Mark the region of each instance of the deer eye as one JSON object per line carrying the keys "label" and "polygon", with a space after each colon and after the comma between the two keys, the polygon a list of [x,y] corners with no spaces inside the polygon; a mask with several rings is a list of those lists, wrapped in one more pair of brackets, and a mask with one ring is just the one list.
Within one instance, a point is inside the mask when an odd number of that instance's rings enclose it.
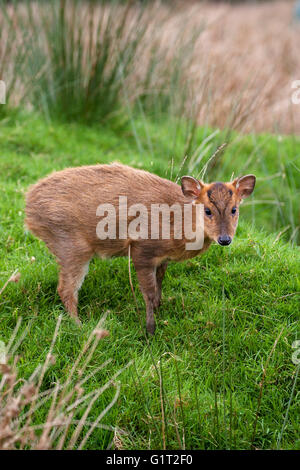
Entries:
{"label": "deer eye", "polygon": [[209,208],[205,208],[205,212],[207,216],[211,216],[212,214],[210,209]]}
{"label": "deer eye", "polygon": [[235,214],[237,210],[236,207],[233,207],[231,212],[233,213],[231,214]]}

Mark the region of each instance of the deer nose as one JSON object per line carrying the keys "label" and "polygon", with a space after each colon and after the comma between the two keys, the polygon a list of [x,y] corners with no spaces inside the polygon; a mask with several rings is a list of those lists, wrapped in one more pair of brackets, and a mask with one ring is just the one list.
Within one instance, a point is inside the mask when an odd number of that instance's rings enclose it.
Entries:
{"label": "deer nose", "polygon": [[226,246],[230,244],[232,240],[230,236],[227,235],[223,235],[218,238],[218,243],[223,246]]}

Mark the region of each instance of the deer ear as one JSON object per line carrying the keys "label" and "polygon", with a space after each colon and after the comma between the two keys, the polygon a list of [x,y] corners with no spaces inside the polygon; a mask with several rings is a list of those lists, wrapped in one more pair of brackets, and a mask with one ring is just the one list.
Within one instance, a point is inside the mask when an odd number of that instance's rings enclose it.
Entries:
{"label": "deer ear", "polygon": [[254,189],[256,181],[256,179],[255,175],[250,174],[239,178],[236,178],[232,183],[235,187],[239,196],[239,197],[243,198],[247,197],[251,195]]}
{"label": "deer ear", "polygon": [[181,179],[181,186],[183,194],[188,198],[188,199],[193,200],[199,197],[200,194],[203,187],[204,187],[204,183],[190,176],[183,176]]}

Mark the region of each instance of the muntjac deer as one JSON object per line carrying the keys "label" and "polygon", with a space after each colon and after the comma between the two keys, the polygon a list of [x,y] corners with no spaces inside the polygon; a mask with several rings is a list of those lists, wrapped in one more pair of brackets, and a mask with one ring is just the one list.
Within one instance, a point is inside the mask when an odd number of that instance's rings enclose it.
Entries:
{"label": "muntjac deer", "polygon": [[204,252],[213,241],[223,246],[230,244],[236,231],[241,200],[253,192],[256,180],[254,175],[247,175],[227,183],[218,182],[206,184],[190,176],[182,176],[180,185],[145,171],[114,163],[110,165],[86,166],[66,169],[52,174],[31,187],[26,197],[26,225],[33,233],[44,241],[51,252],[55,255],[60,268],[58,292],[66,309],[75,320],[80,323],[77,312],[78,292],[87,273],[90,259],[96,255],[102,257],[127,256],[129,249],[146,306],[146,319],[147,331],[152,334],[155,330],[154,309],[160,305],[162,284],[168,262],[186,260]]}

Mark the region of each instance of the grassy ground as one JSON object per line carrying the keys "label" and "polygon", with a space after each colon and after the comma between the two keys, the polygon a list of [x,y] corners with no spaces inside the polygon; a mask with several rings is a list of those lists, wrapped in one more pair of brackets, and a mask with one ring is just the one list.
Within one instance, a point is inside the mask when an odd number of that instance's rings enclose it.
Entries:
{"label": "grassy ground", "polygon": [[[299,187],[299,166],[300,142],[292,138],[280,139],[270,136],[250,137],[234,142],[215,166],[209,167],[207,180],[217,177],[229,179],[233,170],[237,175],[243,169],[257,174],[258,182],[253,201],[272,199],[271,203],[252,204],[241,208],[240,225],[233,245],[225,249],[215,245],[203,256],[181,264],[169,266],[164,284],[163,301],[157,320],[157,332],[147,345],[141,330],[128,278],[128,263],[126,259],[94,260],[79,296],[80,314],[83,324],[81,331],[65,314],[55,350],[56,362],[47,373],[45,387],[56,381],[65,379],[81,346],[104,313],[109,310],[106,327],[111,334],[100,343],[90,367],[95,367],[111,357],[113,362],[89,380],[85,387],[87,392],[108,379],[133,358],[134,364],[121,374],[121,394],[117,403],[105,417],[104,423],[118,426],[127,433],[115,437],[115,445],[120,448],[176,448],[211,449],[230,448],[234,449],[265,448],[300,449],[297,407],[297,388],[293,391],[298,372],[291,359],[293,341],[299,337],[299,253],[297,249],[276,236],[289,224],[294,224],[288,240],[298,225],[297,194],[295,188]],[[117,160],[174,178],[180,169],[184,147],[184,138],[177,133],[176,138],[170,138],[172,126],[135,121],[134,133],[129,128],[114,132],[108,129],[92,129],[77,125],[48,124],[33,115],[17,115],[1,122],[0,198],[0,273],[1,285],[17,267],[22,275],[19,284],[10,283],[0,297],[0,338],[6,342],[10,336],[18,318],[22,316],[24,326],[31,323],[28,333],[19,349],[20,376],[28,376],[39,362],[43,362],[49,348],[58,315],[64,311],[56,291],[57,269],[55,261],[42,243],[24,231],[24,193],[29,185],[53,170],[71,166]],[[86,446],[91,449],[105,449],[113,437],[110,431],[96,430]],[[94,419],[105,407],[112,393],[109,389],[92,408],[90,419]],[[200,172],[204,160],[198,163],[197,159],[185,162],[182,171],[193,167],[194,177]],[[142,298],[138,291],[135,275],[132,271],[138,301],[142,314],[144,310]],[[43,407],[36,418],[42,422],[47,407]],[[289,185],[278,184],[284,173]],[[207,131],[199,129],[199,143]]]}

